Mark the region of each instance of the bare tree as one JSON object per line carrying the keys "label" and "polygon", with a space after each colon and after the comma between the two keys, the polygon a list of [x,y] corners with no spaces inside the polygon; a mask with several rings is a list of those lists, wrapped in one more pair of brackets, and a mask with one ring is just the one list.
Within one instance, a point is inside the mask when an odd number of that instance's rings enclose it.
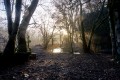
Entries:
{"label": "bare tree", "polygon": [[[39,25],[40,34],[42,34],[41,39],[42,39],[42,43],[44,44],[42,44],[45,50],[47,49],[50,41],[53,40],[54,32],[56,28],[56,26],[50,27],[49,20],[47,25],[46,21],[43,21],[43,19],[41,19],[42,23],[43,24]],[[50,30],[51,30],[51,31],[50,32]]]}
{"label": "bare tree", "polygon": [[82,43],[84,52],[89,50],[87,50],[87,45],[85,37],[85,34],[83,22],[83,5],[88,2],[90,1],[86,1],[85,3],[81,3],[85,1],[78,0],[80,1],[76,0],[70,0],[72,1],[68,0],[63,0],[65,1],[59,1],[57,2],[56,0],[55,5],[59,11],[62,15],[63,19],[62,17],[62,20],[61,20],[64,25],[66,30],[67,30],[71,46],[72,53],[73,51],[73,47],[72,49],[73,44],[72,44],[74,39],[75,33],[76,33],[80,32],[78,33],[82,36],[78,38],[82,40]]}

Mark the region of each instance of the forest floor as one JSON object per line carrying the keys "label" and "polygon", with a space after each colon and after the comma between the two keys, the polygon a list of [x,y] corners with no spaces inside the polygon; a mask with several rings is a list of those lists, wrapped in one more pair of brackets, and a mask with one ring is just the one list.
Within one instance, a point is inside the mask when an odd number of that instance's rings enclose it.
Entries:
{"label": "forest floor", "polygon": [[37,59],[33,60],[31,60],[22,65],[18,65],[16,66],[10,67],[4,70],[5,69],[0,70],[0,80],[120,80],[120,65],[116,63],[113,62],[111,58],[111,55],[105,54],[99,54],[95,55],[91,54],[82,54],[84,53],[78,54],[67,54],[69,53],[63,54],[64,53],[58,54],[47,53],[43,51],[38,47],[40,46],[37,46],[33,48],[33,52],[36,53],[37,53]]}

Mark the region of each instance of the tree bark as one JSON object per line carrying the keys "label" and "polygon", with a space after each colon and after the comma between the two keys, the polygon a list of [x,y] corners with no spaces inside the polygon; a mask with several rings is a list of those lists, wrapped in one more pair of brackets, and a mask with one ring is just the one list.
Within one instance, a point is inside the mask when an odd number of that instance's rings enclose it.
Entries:
{"label": "tree bark", "polygon": [[27,14],[24,14],[23,19],[20,25],[18,33],[18,52],[27,52],[27,48],[26,41],[25,37],[27,28],[30,20],[37,6],[39,0],[32,0],[31,4],[26,11],[27,11]]}

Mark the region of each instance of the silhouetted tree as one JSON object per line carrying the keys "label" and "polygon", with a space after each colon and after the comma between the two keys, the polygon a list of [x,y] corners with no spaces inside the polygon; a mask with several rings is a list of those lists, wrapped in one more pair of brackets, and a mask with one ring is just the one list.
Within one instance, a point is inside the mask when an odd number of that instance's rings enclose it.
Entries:
{"label": "silhouetted tree", "polygon": [[8,28],[9,39],[7,44],[4,50],[4,55],[10,56],[14,54],[15,53],[15,49],[16,37],[18,33],[18,52],[27,52],[27,46],[25,38],[26,32],[26,30],[27,28],[32,15],[34,12],[37,6],[39,0],[32,0],[31,4],[30,6],[26,8],[26,12],[23,17],[21,24],[19,24],[20,22],[20,18],[21,14],[20,16],[21,12],[22,0],[15,0],[16,1],[15,4],[15,17],[14,21],[12,20],[13,16],[12,15],[14,7],[14,3],[13,5],[14,1],[14,0],[13,1],[13,2],[10,2],[10,0],[4,0],[4,3],[6,11],[7,16]]}
{"label": "silhouetted tree", "polygon": [[112,46],[112,53],[115,58],[116,55],[117,57],[119,53],[120,56],[120,11],[119,7],[120,9],[119,3],[120,5],[120,1],[118,0],[108,0],[108,6],[110,19],[108,20],[110,20],[111,30]]}
{"label": "silhouetted tree", "polygon": [[18,30],[20,20],[21,8],[22,0],[16,0],[15,11],[15,19],[13,23],[12,18],[12,13],[10,0],[4,0],[5,9],[6,9],[7,20],[8,26],[7,24],[8,28],[9,39],[6,46],[4,50],[4,55],[5,55],[9,56],[14,54],[15,52],[15,45],[16,37]]}

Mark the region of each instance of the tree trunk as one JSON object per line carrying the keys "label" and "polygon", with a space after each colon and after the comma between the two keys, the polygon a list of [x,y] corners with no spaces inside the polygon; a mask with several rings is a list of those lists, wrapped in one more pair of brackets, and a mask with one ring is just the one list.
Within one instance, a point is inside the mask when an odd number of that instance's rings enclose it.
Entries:
{"label": "tree trunk", "polygon": [[112,54],[114,58],[117,53],[116,48],[116,40],[115,27],[115,22],[114,18],[115,20],[114,11],[114,4],[113,6],[114,2],[115,1],[109,0],[108,1],[108,6],[109,10],[110,22],[111,33],[111,37],[112,49]]}
{"label": "tree trunk", "polygon": [[86,42],[84,29],[83,24],[83,22],[81,22],[81,27],[82,39],[83,45],[82,43],[83,47],[83,51],[86,53],[90,52],[87,47],[87,43]]}
{"label": "tree trunk", "polygon": [[18,33],[18,52],[27,52],[27,46],[25,37],[27,28],[30,20],[37,6],[39,0],[32,0],[31,4],[26,11],[28,13],[24,14],[23,19],[20,25]]}
{"label": "tree trunk", "polygon": [[18,0],[16,1],[15,10],[15,20],[13,24],[12,20],[12,16],[11,7],[10,1],[4,0],[5,7],[7,15],[8,25],[9,41],[8,39],[8,41],[3,53],[4,53],[4,55],[8,56],[12,56],[15,52],[15,46],[16,36],[18,29],[20,19],[21,11],[21,4],[22,0]]}
{"label": "tree trunk", "polygon": [[18,51],[16,52],[27,52],[27,46],[25,37],[26,31],[24,30],[23,32],[23,30],[19,28],[18,35]]}
{"label": "tree trunk", "polygon": [[4,3],[6,11],[7,19],[8,23],[7,27],[8,25],[8,29],[9,39],[3,53],[5,54],[3,55],[10,55],[14,53],[14,46],[13,42],[14,44],[14,39],[11,37],[12,33],[12,23],[13,25],[12,18],[11,10],[10,5],[11,7],[10,1],[4,0]]}
{"label": "tree trunk", "polygon": [[119,7],[120,1],[118,0],[108,0],[108,5],[110,20],[112,35],[111,34],[112,39],[112,53],[114,58],[116,58],[120,57],[120,12]]}
{"label": "tree trunk", "polygon": [[116,44],[117,48],[117,55],[120,60],[120,8],[119,10],[120,5],[119,7],[120,1],[118,0],[116,0],[115,5],[114,3],[115,7],[115,12],[114,10],[115,18],[115,25],[116,39],[116,43],[117,45]]}
{"label": "tree trunk", "polygon": [[9,38],[9,39],[3,53],[4,53],[5,56],[12,56],[15,52],[15,43],[16,35],[13,36],[12,34]]}
{"label": "tree trunk", "polygon": [[[86,40],[85,37],[85,33],[83,23],[82,19],[83,15],[82,8],[82,4],[81,0],[80,1],[80,20],[79,21],[81,22],[79,28],[80,29],[81,29],[82,39],[83,45],[82,43],[83,49],[83,50],[85,53],[89,52],[87,46]],[[80,27],[81,27],[82,28],[80,28]]]}

